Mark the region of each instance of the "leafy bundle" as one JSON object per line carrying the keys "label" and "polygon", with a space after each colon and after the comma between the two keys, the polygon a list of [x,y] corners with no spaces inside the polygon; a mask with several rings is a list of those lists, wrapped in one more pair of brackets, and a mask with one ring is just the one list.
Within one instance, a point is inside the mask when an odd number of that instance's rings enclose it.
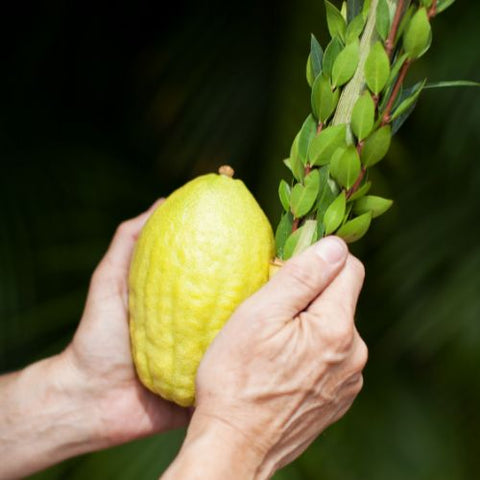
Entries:
{"label": "leafy bundle", "polygon": [[[370,189],[369,170],[384,158],[389,149],[392,137],[412,112],[423,89],[429,86],[424,81],[407,88],[404,84],[410,65],[425,54],[431,45],[432,37],[431,20],[456,0],[349,0],[343,3],[341,10],[325,0],[328,29],[332,39],[324,51],[313,34],[306,70],[307,80],[311,88],[311,112],[293,141],[289,158],[283,161],[293,175],[292,182],[280,181],[279,196],[284,210],[276,232],[277,257],[283,261],[302,251],[324,235],[336,234],[349,243],[358,240],[368,231],[372,220],[386,212],[393,205],[391,200],[368,194]],[[471,82],[443,82],[429,87],[468,84]]]}

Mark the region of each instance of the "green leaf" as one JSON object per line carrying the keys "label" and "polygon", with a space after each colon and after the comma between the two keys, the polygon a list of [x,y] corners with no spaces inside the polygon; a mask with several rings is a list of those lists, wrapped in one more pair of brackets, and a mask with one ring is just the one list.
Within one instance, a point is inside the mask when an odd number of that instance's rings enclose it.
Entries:
{"label": "green leaf", "polygon": [[291,233],[286,240],[283,248],[282,257],[283,260],[287,260],[293,256],[296,247],[301,235],[302,235],[303,226],[298,228],[295,232]]}
{"label": "green leaf", "polygon": [[282,179],[280,182],[278,192],[279,197],[282,205],[285,211],[289,211],[290,209],[290,202],[291,188],[290,186],[286,181]]}
{"label": "green leaf", "polygon": [[307,82],[310,87],[312,87],[315,77],[312,69],[311,54],[309,54],[307,59],[306,68],[306,76]]}
{"label": "green leaf", "polygon": [[322,224],[323,226],[324,219],[324,215],[331,203],[335,200],[336,196],[332,190],[329,183],[330,176],[329,175],[328,167],[322,167],[319,171],[320,179],[319,194],[316,207],[317,217],[317,221],[319,225]]}
{"label": "green leaf", "polygon": [[414,102],[404,113],[393,120],[391,124],[392,126],[392,135],[395,135],[409,117],[414,110],[417,102]]}
{"label": "green leaf", "polygon": [[322,72],[322,68],[323,50],[320,44],[316,38],[312,33],[311,36],[311,47],[310,52],[307,63],[307,79],[311,87],[315,80]]}
{"label": "green leaf", "polygon": [[364,236],[368,230],[370,226],[372,218],[372,214],[370,212],[362,215],[356,218],[345,223],[335,234],[344,239],[348,243],[352,243],[358,240]]}
{"label": "green leaf", "polygon": [[285,243],[287,239],[291,233],[293,222],[293,215],[289,212],[285,212],[282,216],[278,226],[275,234],[276,252],[279,258],[283,259],[283,252]]}
{"label": "green leaf", "polygon": [[333,154],[337,149],[346,145],[346,125],[344,124],[328,127],[323,130],[312,140],[308,154],[308,160],[311,166],[316,166],[325,165],[329,163]]}
{"label": "green leaf", "polygon": [[316,134],[317,128],[317,123],[312,115],[309,115],[303,124],[299,134],[298,145],[298,153],[300,157],[302,164],[306,166],[307,160],[307,155],[310,143]]}
{"label": "green leaf", "polygon": [[333,76],[332,75],[333,65],[336,59],[340,53],[343,49],[343,44],[339,38],[334,37],[327,46],[324,53],[323,60],[322,65],[323,63],[323,73],[329,77]]}
{"label": "green leaf", "polygon": [[318,170],[314,169],[310,174],[305,177],[304,184],[297,184],[293,187],[290,198],[290,204],[292,212],[296,218],[300,218],[306,215],[311,209],[315,203],[319,192],[319,185],[320,179]]}
{"label": "green leaf", "polygon": [[353,76],[359,63],[359,41],[356,40],[349,44],[340,52],[333,65],[332,74],[332,82],[334,87],[341,86],[348,82]]}
{"label": "green leaf", "polygon": [[408,54],[403,54],[396,59],[391,69],[391,70],[387,83],[392,85],[394,81],[398,75],[401,68],[405,62],[408,58]]}
{"label": "green leaf", "polygon": [[293,173],[292,171],[292,167],[291,160],[290,158],[287,158],[283,160],[284,165],[288,168],[289,171]]}
{"label": "green leaf", "polygon": [[387,83],[390,73],[390,62],[383,46],[379,41],[372,46],[365,64],[365,77],[368,88],[376,95],[379,95],[382,91]]}
{"label": "green leaf", "polygon": [[346,32],[346,42],[347,44],[358,39],[362,33],[364,29],[366,21],[366,17],[361,13],[360,13],[348,24]]}
{"label": "green leaf", "polygon": [[391,127],[387,125],[372,133],[366,140],[361,153],[361,160],[365,167],[370,167],[382,160],[389,150],[391,141]]}
{"label": "green leaf", "polygon": [[325,227],[323,223],[319,223],[317,220],[317,240],[323,238],[325,235]]}
{"label": "green leaf", "polygon": [[328,77],[324,75],[319,75],[316,79],[312,87],[312,95],[311,97],[312,109],[315,116],[320,122],[325,123],[335,110],[339,99],[339,90],[332,91],[330,81]]}
{"label": "green leaf", "polygon": [[304,167],[303,160],[299,152],[299,147],[300,131],[293,141],[290,153],[289,161],[289,165],[286,163],[289,167],[294,177],[298,181],[303,181],[304,175]]}
{"label": "green leaf", "polygon": [[333,156],[330,165],[330,175],[343,187],[347,189],[351,188],[359,176],[361,169],[361,164],[359,155],[355,146],[351,145],[345,149],[338,149]]}
{"label": "green leaf", "polygon": [[421,5],[427,8],[431,7],[433,0],[420,0]]}
{"label": "green leaf", "polygon": [[480,83],[478,82],[470,81],[459,80],[455,81],[443,81],[425,84],[424,89],[444,88],[459,87],[480,87]]}
{"label": "green leaf", "polygon": [[341,224],[343,220],[346,209],[346,199],[345,192],[342,191],[340,195],[333,201],[327,209],[324,216],[325,235],[329,235],[335,231]]}
{"label": "green leaf", "polygon": [[379,0],[377,7],[376,16],[376,29],[378,34],[384,42],[386,40],[390,31],[390,13],[388,5],[386,0]]}
{"label": "green leaf", "polygon": [[375,119],[375,104],[369,92],[365,91],[363,95],[359,97],[353,109],[351,121],[351,128],[356,137],[361,141],[365,139],[371,132],[373,128]]}
{"label": "green leaf", "polygon": [[404,14],[400,23],[395,39],[395,45],[396,45],[406,29],[406,28],[409,24],[413,16],[416,11],[416,6],[412,5],[411,4]]}
{"label": "green leaf", "polygon": [[327,0],[325,0],[326,12],[327,24],[329,32],[332,38],[339,37],[343,41],[345,40],[346,26],[346,22],[343,16],[339,10],[331,3]]}
{"label": "green leaf", "polygon": [[364,0],[347,0],[347,20],[349,23],[361,13],[362,13],[363,1]]}
{"label": "green leaf", "polygon": [[410,109],[416,102],[418,98],[426,83],[426,79],[422,82],[418,82],[412,89],[405,91],[406,98],[401,101],[401,102],[392,115],[390,119],[394,120]]}
{"label": "green leaf", "polygon": [[295,243],[296,243],[292,256],[294,256],[301,253],[313,244],[317,239],[317,220],[307,220],[301,228],[301,232],[298,238]]}
{"label": "green leaf", "polygon": [[363,185],[353,194],[349,197],[348,201],[355,201],[361,198],[367,194],[371,187],[372,183],[369,181]]}
{"label": "green leaf", "polygon": [[437,14],[442,12],[452,5],[455,1],[456,0],[438,0],[437,9]]}
{"label": "green leaf", "polygon": [[363,213],[371,212],[373,218],[377,218],[388,210],[393,205],[393,201],[391,200],[376,196],[366,196],[356,201],[353,208],[353,212],[358,215],[365,214]]}
{"label": "green leaf", "polygon": [[431,43],[432,34],[431,27],[426,8],[420,8],[413,16],[406,29],[403,40],[403,45],[406,52],[410,59],[416,59],[422,56],[428,49]]}

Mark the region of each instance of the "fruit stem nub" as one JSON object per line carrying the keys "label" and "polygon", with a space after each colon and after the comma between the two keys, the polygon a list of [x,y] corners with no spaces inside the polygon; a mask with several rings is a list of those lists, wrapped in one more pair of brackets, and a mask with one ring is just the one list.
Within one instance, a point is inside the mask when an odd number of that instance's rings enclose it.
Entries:
{"label": "fruit stem nub", "polygon": [[228,165],[223,165],[218,169],[218,173],[221,175],[227,176],[228,177],[233,178],[233,177],[235,173],[232,167]]}

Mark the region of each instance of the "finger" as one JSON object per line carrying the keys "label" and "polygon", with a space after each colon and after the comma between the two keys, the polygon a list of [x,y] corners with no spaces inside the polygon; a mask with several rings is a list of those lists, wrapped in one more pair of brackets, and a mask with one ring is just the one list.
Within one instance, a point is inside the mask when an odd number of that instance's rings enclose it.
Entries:
{"label": "finger", "polygon": [[352,321],[365,276],[365,270],[362,263],[352,255],[348,255],[345,265],[339,274],[325,289],[321,297],[316,299],[310,306],[308,311],[319,316],[319,318],[324,318],[328,317],[322,313],[330,312],[329,318],[334,318],[337,323]]}
{"label": "finger", "polygon": [[129,268],[133,249],[144,225],[157,206],[164,202],[164,198],[158,200],[146,211],[134,218],[121,223],[117,229],[113,239],[101,264],[121,270],[128,270]]}
{"label": "finger", "polygon": [[332,281],[342,268],[345,263],[348,254],[348,250],[344,242],[336,237],[326,237],[297,256],[288,261],[263,289],[259,292],[259,296],[263,297],[270,310],[274,309],[283,316],[293,317],[306,308]]}

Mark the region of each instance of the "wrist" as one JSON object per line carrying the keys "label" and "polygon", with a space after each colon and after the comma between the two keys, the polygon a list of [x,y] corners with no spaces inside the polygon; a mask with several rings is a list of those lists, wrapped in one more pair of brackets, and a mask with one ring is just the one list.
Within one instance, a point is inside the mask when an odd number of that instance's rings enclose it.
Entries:
{"label": "wrist", "polygon": [[265,452],[252,443],[244,434],[228,423],[216,417],[204,416],[197,411],[192,418],[184,443],[177,458],[162,478],[162,480],[181,479],[196,480],[208,478],[212,480],[229,478],[231,480],[261,480],[270,478],[273,471],[265,465]]}
{"label": "wrist", "polygon": [[62,356],[55,356],[35,363],[18,372],[7,376],[3,385],[1,402],[3,422],[7,422],[2,429],[6,434],[0,438],[0,449],[4,454],[4,461],[0,469],[0,478],[22,477],[70,457],[98,448],[93,434],[95,430],[93,422],[83,402],[84,393],[75,388],[73,379],[69,377],[64,367]]}

